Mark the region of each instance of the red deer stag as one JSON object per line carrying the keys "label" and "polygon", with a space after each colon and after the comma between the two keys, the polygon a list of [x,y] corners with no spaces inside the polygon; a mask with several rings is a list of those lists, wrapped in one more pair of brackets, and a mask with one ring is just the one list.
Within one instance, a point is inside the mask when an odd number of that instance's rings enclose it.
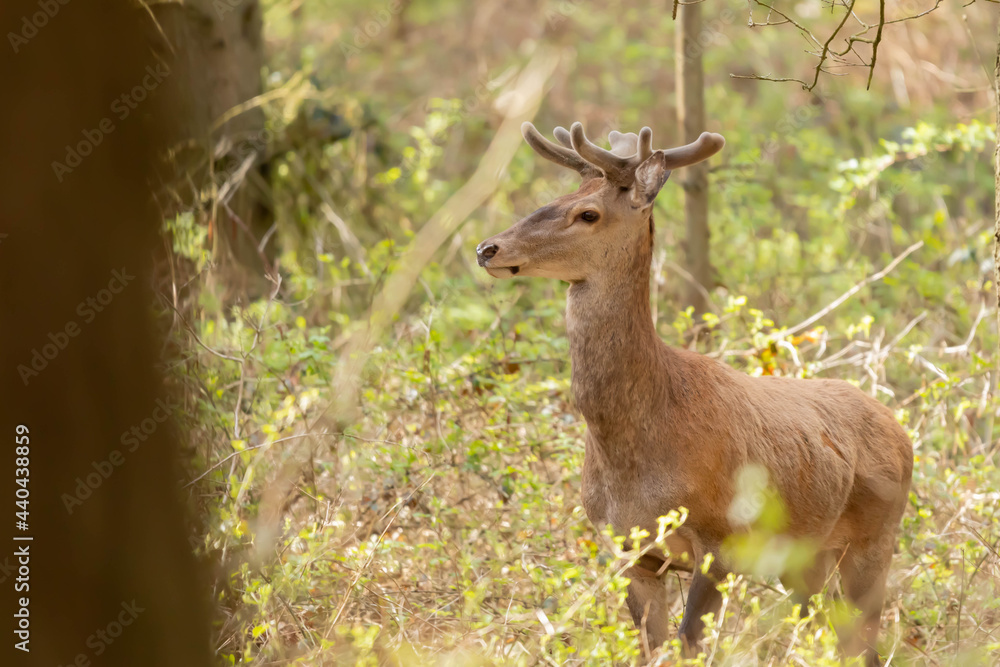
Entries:
{"label": "red deer stag", "polygon": [[[906,503],[912,468],[912,445],[889,409],[849,384],[840,380],[750,377],[704,355],[669,347],[658,338],[651,315],[649,280],[654,232],[652,203],[673,169],[708,159],[725,145],[721,135],[706,132],[688,146],[653,151],[649,127],[637,134],[610,133],[611,152],[589,142],[580,123],[554,131],[558,144],[545,139],[529,122],[521,129],[527,142],[540,156],[581,173],[583,183],[576,192],[560,197],[477,246],[478,263],[494,278],[525,276],[554,278],[569,282],[566,318],[572,363],[572,393],[588,425],[582,481],[582,503],[593,524],[626,535],[637,526],[657,535],[658,518],[679,507],[689,508],[688,520],[668,539],[666,551],[648,551],[629,572],[628,607],[648,646],[656,648],[668,639],[669,621],[662,575],[670,566],[694,570],[679,633],[686,655],[696,654],[704,627],[702,615],[720,610],[721,593],[715,587],[733,567],[722,548],[727,537],[746,530],[731,510],[737,491],[736,474],[746,466],[762,467],[784,504],[787,536],[812,542],[818,554],[804,572],[782,575],[801,601],[820,591],[837,563],[846,597],[862,611],[858,624],[841,638],[845,652],[865,655],[869,664],[879,664],[875,646],[895,536]],[[714,557],[706,572],[699,566],[709,553]]]}

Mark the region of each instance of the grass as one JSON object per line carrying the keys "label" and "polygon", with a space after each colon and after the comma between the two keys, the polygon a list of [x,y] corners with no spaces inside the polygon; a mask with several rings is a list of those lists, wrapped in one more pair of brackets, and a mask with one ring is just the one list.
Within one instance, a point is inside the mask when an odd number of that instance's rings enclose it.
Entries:
{"label": "grass", "polygon": [[[219,567],[212,593],[220,608],[218,651],[222,664],[639,664],[640,646],[624,605],[623,554],[588,522],[579,503],[584,424],[571,405],[560,290],[499,286],[491,291],[472,278],[449,279],[439,298],[404,317],[365,365],[359,415],[347,424],[323,414],[338,389],[329,384],[338,359],[338,340],[327,326],[309,325],[293,292],[198,321],[199,345],[179,329],[187,354],[173,375],[184,387],[192,461],[191,499],[205,519],[198,551]],[[880,649],[895,664],[987,664],[1000,646],[1000,567],[997,522],[1000,481],[993,438],[979,438],[975,414],[986,414],[994,399],[968,400],[970,378],[940,379],[897,349],[887,361],[891,373],[922,374],[923,384],[914,394],[891,401],[913,437],[916,454],[913,486],[889,583]],[[840,613],[823,602],[820,615],[800,620],[777,579],[737,576],[726,583],[724,609],[705,640],[707,655],[690,665],[839,664],[832,620]],[[710,353],[760,335],[769,322],[735,298],[703,346]],[[861,327],[848,337],[818,332],[791,342],[799,360],[815,357],[821,346],[844,348],[877,349],[879,332]],[[787,348],[770,357],[746,348],[734,358],[749,372],[813,373],[795,366]],[[829,365],[816,374],[856,381],[868,374],[859,364]],[[683,574],[667,582],[674,621],[680,621],[686,584]],[[688,320],[681,316],[668,337],[680,344]],[[930,364],[965,366],[943,353]]]}

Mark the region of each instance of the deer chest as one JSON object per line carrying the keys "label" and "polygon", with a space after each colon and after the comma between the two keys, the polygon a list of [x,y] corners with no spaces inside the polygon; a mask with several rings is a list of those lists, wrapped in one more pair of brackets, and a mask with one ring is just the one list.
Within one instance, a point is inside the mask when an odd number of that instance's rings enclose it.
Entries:
{"label": "deer chest", "polygon": [[607,524],[611,524],[616,533],[628,535],[632,527],[640,526],[655,535],[658,525],[658,518],[673,510],[685,505],[686,493],[670,474],[658,468],[640,465],[613,465],[588,435],[586,452],[581,481],[582,504],[588,516],[599,530]]}

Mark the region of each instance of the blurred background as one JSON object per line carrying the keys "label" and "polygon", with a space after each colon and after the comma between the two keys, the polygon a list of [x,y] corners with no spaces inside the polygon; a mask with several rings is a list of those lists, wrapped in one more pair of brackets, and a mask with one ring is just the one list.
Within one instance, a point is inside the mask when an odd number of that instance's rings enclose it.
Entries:
{"label": "blurred background", "polygon": [[[893,664],[990,665],[1000,649],[1000,562],[996,305],[993,254],[997,9],[992,2],[731,2],[377,0],[195,0],[145,5],[127,18],[142,35],[127,82],[142,81],[152,103],[136,98],[133,83],[99,83],[94,110],[77,120],[51,119],[39,180],[107,188],[106,202],[127,184],[107,181],[141,163],[133,177],[153,203],[140,223],[149,234],[126,251],[146,290],[130,312],[148,326],[149,401],[122,416],[94,407],[109,435],[63,473],[68,488],[117,447],[126,461],[95,497],[139,470],[133,459],[166,474],[158,503],[187,523],[187,541],[163,538],[194,557],[178,588],[205,613],[201,640],[184,643],[208,665],[640,664],[640,645],[623,602],[622,564],[579,507],[584,424],[572,402],[564,312],[565,285],[545,280],[494,281],[475,265],[475,244],[577,186],[577,175],[538,158],[520,139],[519,123],[530,119],[544,133],[580,120],[593,140],[650,125],[655,148],[679,146],[706,130],[724,134],[727,147],[702,168],[674,174],[658,197],[652,283],[656,325],[664,341],[708,354],[752,375],[845,378],[891,407],[914,441],[914,482],[889,584],[880,651]],[[839,664],[834,629],[822,614],[799,621],[774,573],[795,548],[767,532],[743,550],[749,572],[728,582],[722,617],[711,625],[704,665]],[[142,118],[156,126],[155,156],[100,166],[80,154],[104,114],[116,131]],[[109,258],[90,281],[65,285],[67,306],[12,343],[3,370],[19,368],[120,263]],[[72,3],[28,36],[35,8],[9,13],[13,70],[46,53]],[[160,447],[128,450],[130,427],[150,416],[155,395],[173,401],[174,428]],[[90,379],[97,369],[49,371],[39,392],[16,399],[52,406],[56,375]],[[97,219],[89,243],[128,232],[127,209]],[[676,623],[680,621],[686,582],[679,576],[668,589]],[[83,328],[89,344],[115,347],[114,337]],[[4,288],[32,284],[9,263]],[[135,555],[135,578],[163,576]],[[108,21],[97,19],[92,38],[112,39]],[[87,499],[80,512],[117,512]],[[61,499],[58,520],[79,527]],[[29,383],[12,371],[11,396]]]}

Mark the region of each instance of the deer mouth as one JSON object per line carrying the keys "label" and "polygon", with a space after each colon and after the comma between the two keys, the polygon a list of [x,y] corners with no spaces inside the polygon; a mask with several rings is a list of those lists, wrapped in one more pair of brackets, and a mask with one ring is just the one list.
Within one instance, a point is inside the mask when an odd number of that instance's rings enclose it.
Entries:
{"label": "deer mouth", "polygon": [[521,266],[496,267],[490,266],[486,266],[485,269],[492,277],[499,278],[507,278],[512,277],[518,274],[520,270]]}

